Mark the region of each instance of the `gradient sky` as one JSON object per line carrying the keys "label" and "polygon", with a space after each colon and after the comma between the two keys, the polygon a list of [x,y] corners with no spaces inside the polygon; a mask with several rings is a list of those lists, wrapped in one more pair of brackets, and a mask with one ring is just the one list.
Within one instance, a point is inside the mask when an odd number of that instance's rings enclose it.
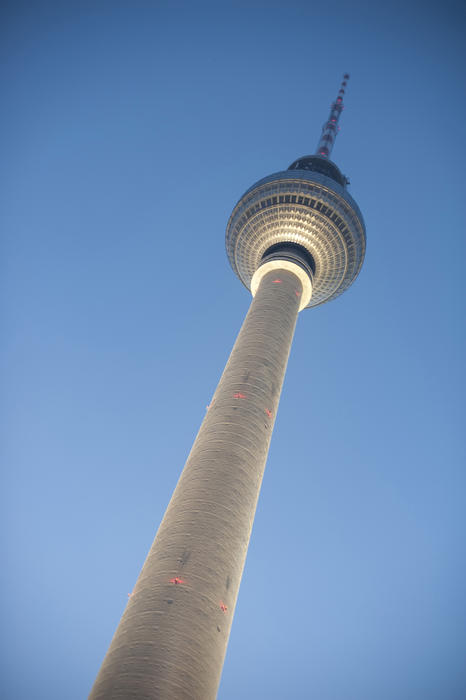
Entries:
{"label": "gradient sky", "polygon": [[261,2],[21,1],[3,4],[0,76],[3,85],[1,186],[3,531],[1,697],[10,700],[79,700],[89,691],[179,475],[249,303],[249,295],[230,270],[224,251],[224,229],[234,204],[250,184],[313,151],[344,71],[351,73],[334,159],[351,180],[350,191],[364,214],[369,244],[360,277],[344,296],[299,317],[219,693],[219,700],[309,698],[330,700],[462,700],[466,697],[465,480],[462,422],[462,280],[465,255],[464,2]]}

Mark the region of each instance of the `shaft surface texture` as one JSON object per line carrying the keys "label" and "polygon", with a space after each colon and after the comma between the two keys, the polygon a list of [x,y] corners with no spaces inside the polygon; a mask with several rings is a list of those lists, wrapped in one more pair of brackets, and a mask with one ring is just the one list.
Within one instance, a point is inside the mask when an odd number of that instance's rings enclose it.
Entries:
{"label": "shaft surface texture", "polygon": [[302,287],[298,278],[290,271],[278,269],[263,276],[171,500],[90,695],[91,700],[214,700],[217,692],[275,417],[297,317]]}

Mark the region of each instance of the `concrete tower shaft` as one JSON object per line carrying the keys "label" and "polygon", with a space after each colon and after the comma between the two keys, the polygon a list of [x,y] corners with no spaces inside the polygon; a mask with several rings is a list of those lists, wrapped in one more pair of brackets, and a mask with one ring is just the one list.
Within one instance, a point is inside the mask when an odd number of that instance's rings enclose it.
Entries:
{"label": "concrete tower shaft", "polygon": [[213,700],[216,696],[264,470],[295,325],[303,294],[310,294],[310,286],[303,277],[303,268],[290,262],[281,265],[279,260],[270,260],[264,264],[265,273],[256,275],[257,290],[179,481],[90,695],[91,700]]}

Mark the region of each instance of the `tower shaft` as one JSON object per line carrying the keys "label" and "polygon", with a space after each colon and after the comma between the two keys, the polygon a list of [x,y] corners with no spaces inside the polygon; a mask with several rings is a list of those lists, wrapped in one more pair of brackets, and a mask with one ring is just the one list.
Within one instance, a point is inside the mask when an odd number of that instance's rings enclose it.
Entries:
{"label": "tower shaft", "polygon": [[193,447],[90,695],[90,700],[213,700],[216,696],[275,418],[303,289],[299,274],[281,267],[277,260],[275,269],[263,275]]}

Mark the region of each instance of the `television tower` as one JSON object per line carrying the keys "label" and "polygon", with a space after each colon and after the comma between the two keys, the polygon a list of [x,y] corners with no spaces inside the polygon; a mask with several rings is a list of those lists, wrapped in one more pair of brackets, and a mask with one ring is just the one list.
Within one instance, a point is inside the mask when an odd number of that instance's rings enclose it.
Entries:
{"label": "television tower", "polygon": [[347,190],[347,179],[329,158],[335,141],[348,77],[346,73],[323,130],[316,153],[295,160],[289,168],[259,180],[243,195],[233,210],[226,230],[226,250],[233,270],[254,297],[173,495],[90,694],[91,700],[213,700],[216,696],[284,376],[298,312],[334,299],[350,286],[361,269],[365,251],[365,226],[359,209]]}

